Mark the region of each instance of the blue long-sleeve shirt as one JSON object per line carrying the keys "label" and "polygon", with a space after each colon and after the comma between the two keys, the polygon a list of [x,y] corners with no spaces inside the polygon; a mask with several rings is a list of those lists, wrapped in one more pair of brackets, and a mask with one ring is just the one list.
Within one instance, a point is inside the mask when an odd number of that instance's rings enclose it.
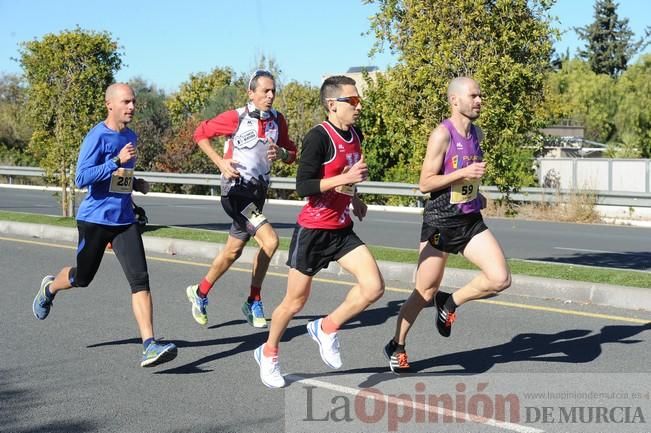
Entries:
{"label": "blue long-sleeve shirt", "polygon": [[[75,181],[79,188],[88,187],[88,193],[78,209],[77,220],[106,225],[125,225],[134,223],[135,219],[130,193],[118,193],[110,191],[111,177],[118,167],[112,160],[126,144],[130,143],[135,147],[137,143],[137,135],[127,127],[119,132],[113,130],[107,127],[104,122],[100,122],[89,131],[81,145],[77,167]],[[135,157],[121,166],[132,170],[135,165]]]}

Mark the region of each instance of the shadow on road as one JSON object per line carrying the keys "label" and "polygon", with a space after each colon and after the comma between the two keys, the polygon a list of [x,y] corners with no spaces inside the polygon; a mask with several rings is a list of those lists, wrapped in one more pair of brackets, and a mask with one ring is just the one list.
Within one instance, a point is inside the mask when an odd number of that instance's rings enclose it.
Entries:
{"label": "shadow on road", "polygon": [[[189,374],[210,372],[212,369],[203,368],[202,365],[245,352],[252,352],[266,340],[268,334],[266,329],[260,329],[254,333],[199,341],[191,341],[174,339],[170,340],[176,344],[180,349],[187,347],[199,347],[229,345],[238,344],[237,346],[228,350],[212,354],[182,365],[156,372],[155,374]],[[383,307],[367,310],[363,312],[352,321],[344,325],[342,329],[347,330],[359,327],[376,326],[383,324],[391,317],[397,315],[402,301],[390,301]],[[285,343],[306,333],[305,322],[288,327],[281,341]],[[125,339],[98,343],[86,346],[91,348],[106,346],[133,344],[141,344],[140,340],[136,338]],[[245,320],[233,320],[220,324],[213,325],[208,329],[214,329],[222,327],[244,324]],[[319,315],[301,315],[295,317],[294,321],[314,320],[323,316]]]}
{"label": "shadow on road", "polygon": [[603,253],[576,253],[570,256],[560,257],[541,257],[529,258],[530,260],[543,261],[567,264],[574,264],[591,266],[596,267],[606,267],[622,269],[639,270],[647,271],[651,270],[651,252],[632,252],[610,253],[605,252]]}
{"label": "shadow on road", "polygon": [[[629,338],[651,329],[651,323],[638,326],[623,326],[619,325],[603,327],[599,333],[589,335],[591,331],[580,329],[562,331],[554,334],[525,333],[517,335],[510,341],[504,344],[442,355],[410,362],[412,373],[421,373],[417,376],[469,375],[487,372],[497,364],[537,361],[578,364],[591,362],[598,358],[603,350],[602,345],[607,343],[628,344],[637,344],[646,340]],[[370,387],[384,381],[401,377],[387,372],[387,366],[384,373],[371,375],[358,386],[363,388]],[[377,369],[341,372],[341,374],[360,373],[367,372],[376,374]],[[436,371],[424,371],[442,366],[444,369]]]}

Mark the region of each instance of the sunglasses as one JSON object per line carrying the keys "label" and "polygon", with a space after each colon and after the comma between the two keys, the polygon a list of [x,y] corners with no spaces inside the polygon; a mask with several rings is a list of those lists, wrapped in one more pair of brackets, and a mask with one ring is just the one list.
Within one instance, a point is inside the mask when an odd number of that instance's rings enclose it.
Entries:
{"label": "sunglasses", "polygon": [[349,97],[328,98],[326,99],[340,102],[345,102],[355,107],[361,102],[361,97],[359,96],[347,96]]}

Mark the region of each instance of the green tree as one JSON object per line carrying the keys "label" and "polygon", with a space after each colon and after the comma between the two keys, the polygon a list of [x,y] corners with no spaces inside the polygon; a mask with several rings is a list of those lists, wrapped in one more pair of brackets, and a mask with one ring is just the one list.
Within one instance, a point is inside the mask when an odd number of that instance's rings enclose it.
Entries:
{"label": "green tree", "polygon": [[647,54],[625,71],[618,80],[616,86],[620,99],[615,117],[615,122],[619,136],[618,140],[624,149],[628,149],[627,156],[641,156],[645,158],[651,158],[651,54]]}
{"label": "green tree", "polygon": [[634,34],[628,24],[628,18],[620,19],[617,13],[618,4],[611,0],[596,0],[594,7],[594,21],[590,24],[583,27],[575,28],[578,36],[586,42],[585,49],[579,51],[579,56],[588,61],[592,70],[598,74],[607,74],[613,77],[619,76],[622,71],[626,70],[629,60],[648,44],[645,37],[637,41],[633,41]]}
{"label": "green tree", "polygon": [[136,113],[130,126],[138,135],[138,145],[137,170],[150,171],[154,169],[155,161],[158,156],[164,151],[164,140],[167,132],[171,125],[166,103],[166,96],[164,92],[158,89],[154,84],[150,84],[141,78],[132,78],[129,83],[134,90],[136,95]]}
{"label": "green tree", "polygon": [[448,115],[446,88],[449,81],[456,76],[472,76],[480,83],[484,97],[484,105],[479,123],[487,134],[483,145],[489,169],[485,181],[494,184],[507,193],[532,181],[531,165],[530,132],[542,124],[535,114],[543,96],[544,72],[550,68],[553,32],[547,12],[552,2],[541,0],[460,0],[454,3],[444,0],[377,0],[379,11],[370,21],[378,41],[375,48],[380,50],[385,42],[399,57],[399,63],[366,92],[363,125],[366,130],[366,150],[390,161],[386,173],[397,177],[382,180],[417,181],[428,136],[433,127]]}
{"label": "green tree", "polygon": [[42,39],[21,43],[20,62],[28,83],[27,113],[34,130],[30,144],[30,149],[47,175],[54,178],[62,188],[61,202],[63,215],[71,215],[70,202],[66,187],[72,185],[79,147],[87,131],[97,122],[105,116],[104,91],[114,80],[114,74],[121,66],[121,59],[117,44],[109,33],[88,31],[78,28],[72,31],[64,31],[58,34],[47,34]]}
{"label": "green tree", "polygon": [[12,74],[0,74],[0,164],[22,165],[37,164],[26,150],[31,136],[32,131],[28,123],[25,118],[25,107],[27,99],[27,91],[20,76]]}
{"label": "green tree", "polygon": [[167,99],[167,105],[173,128],[183,127],[188,118],[201,112],[207,106],[209,102],[221,88],[231,85],[234,77],[233,71],[229,68],[215,68],[209,74],[203,73],[191,74],[189,80],[182,84],[179,91]]}
{"label": "green tree", "polygon": [[[292,81],[284,86],[277,96],[274,106],[284,115],[288,125],[289,137],[296,145],[300,154],[300,147],[304,136],[309,130],[325,118],[325,112],[320,103],[319,94],[319,90],[317,87]],[[272,172],[272,176],[289,177],[296,176],[297,164],[293,164],[289,165],[281,163],[277,163],[273,165]]]}
{"label": "green tree", "polygon": [[564,63],[560,70],[548,73],[545,86],[546,94],[545,103],[542,107],[541,112],[547,124],[561,123],[568,120],[573,124],[583,125],[585,129],[585,137],[590,140],[606,143],[614,139],[617,133],[614,119],[619,101],[619,93],[615,85],[615,79],[605,74],[597,74],[592,71],[588,63],[579,59],[574,59]]}

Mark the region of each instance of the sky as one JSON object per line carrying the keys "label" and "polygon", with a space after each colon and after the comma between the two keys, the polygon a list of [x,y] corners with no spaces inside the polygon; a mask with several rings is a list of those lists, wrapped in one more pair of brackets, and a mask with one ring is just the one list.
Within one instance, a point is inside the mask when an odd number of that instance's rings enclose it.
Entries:
{"label": "sky", "polygon": [[[119,7],[119,3],[93,0],[0,0],[0,73],[21,73],[19,63],[11,59],[19,56],[18,46],[19,42],[42,38],[45,34],[71,30],[78,26],[85,30],[108,31],[121,47],[123,66],[116,77],[119,82],[139,76],[169,93],[174,91],[194,73],[209,72],[216,67],[230,67],[237,73],[251,73],[261,55],[274,58],[282,71],[280,79],[284,82],[295,81],[319,85],[323,75],[345,71],[352,66],[377,66],[383,69],[396,62],[396,57],[387,52],[369,58],[368,54],[375,41],[373,34],[366,34],[370,28],[369,18],[377,11],[375,4],[363,4],[361,0],[252,0],[243,1],[217,0],[141,0],[123,3],[126,7]],[[564,34],[554,47],[561,53],[569,49],[572,56],[583,44],[571,29],[576,26],[583,26],[593,22],[594,0],[559,0],[550,12],[560,20],[556,25]],[[619,0],[618,16],[629,18],[629,25],[639,38],[647,25],[651,25],[651,8],[648,0]]]}

